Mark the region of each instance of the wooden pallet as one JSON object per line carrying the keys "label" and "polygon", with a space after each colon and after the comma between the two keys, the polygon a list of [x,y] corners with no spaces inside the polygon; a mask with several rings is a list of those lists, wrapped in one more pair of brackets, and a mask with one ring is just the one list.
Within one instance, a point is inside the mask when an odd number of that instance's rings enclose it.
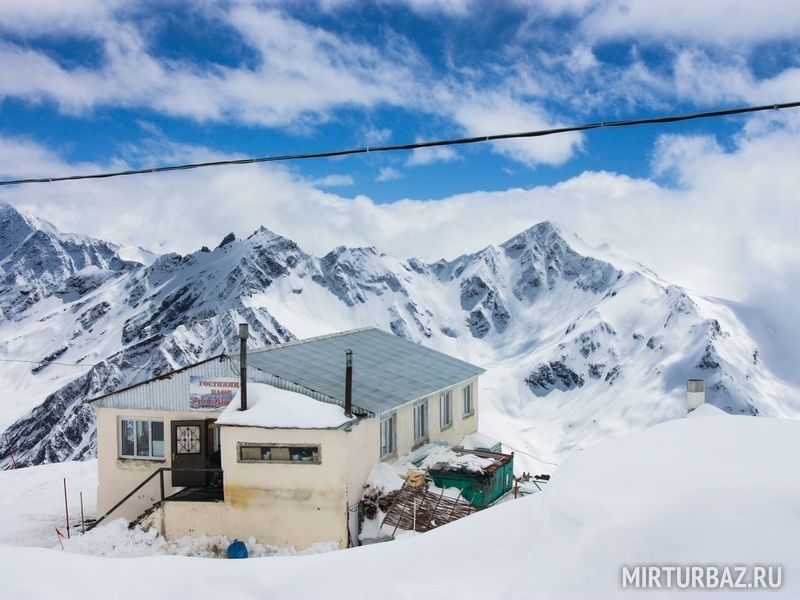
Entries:
{"label": "wooden pallet", "polygon": [[399,491],[383,520],[382,524],[394,525],[393,536],[398,528],[411,531],[424,532],[464,517],[479,510],[460,496],[456,498],[445,496],[443,488],[440,493],[430,492],[430,481],[426,481],[423,485],[414,486],[406,482]]}

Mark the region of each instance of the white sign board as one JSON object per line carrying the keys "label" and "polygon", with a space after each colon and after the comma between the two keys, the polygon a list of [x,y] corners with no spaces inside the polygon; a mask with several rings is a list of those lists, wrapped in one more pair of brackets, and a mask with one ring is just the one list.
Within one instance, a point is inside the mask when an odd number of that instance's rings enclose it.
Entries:
{"label": "white sign board", "polygon": [[192,375],[189,384],[190,409],[195,410],[220,410],[226,407],[233,399],[239,389],[239,380],[235,378],[216,377],[208,376],[196,376]]}

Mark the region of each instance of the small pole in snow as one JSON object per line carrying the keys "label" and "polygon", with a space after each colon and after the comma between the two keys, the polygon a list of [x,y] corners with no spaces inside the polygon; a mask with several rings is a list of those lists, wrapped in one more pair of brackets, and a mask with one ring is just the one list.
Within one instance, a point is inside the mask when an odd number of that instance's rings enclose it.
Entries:
{"label": "small pole in snow", "polygon": [[81,530],[82,534],[85,534],[85,525],[84,512],[83,499],[82,490],[80,493],[80,497],[81,519]]}
{"label": "small pole in snow", "polygon": [[61,549],[64,550],[64,548],[62,540],[63,535],[59,530],[58,528],[55,528],[55,531],[57,535],[57,538],[61,546]]}
{"label": "small pole in snow", "polygon": [[64,492],[65,512],[66,524],[67,538],[70,539],[70,532],[69,515],[68,510],[67,491],[67,487],[66,478],[63,479]]}

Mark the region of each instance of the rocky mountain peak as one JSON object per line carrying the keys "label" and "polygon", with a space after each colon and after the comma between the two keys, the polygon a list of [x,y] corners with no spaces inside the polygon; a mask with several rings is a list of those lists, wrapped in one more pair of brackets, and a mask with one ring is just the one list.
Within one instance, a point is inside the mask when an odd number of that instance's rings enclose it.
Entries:
{"label": "rocky mountain peak", "polygon": [[[715,304],[626,265],[627,273],[598,256],[585,244],[553,222],[538,223],[503,243],[448,261],[399,260],[372,247],[337,247],[320,259],[304,252],[293,241],[262,227],[245,239],[231,239],[213,251],[162,255],[148,266],[115,263],[114,244],[46,231],[11,207],[0,209],[0,226],[20,234],[9,258],[0,262],[0,301],[7,321],[0,320],[0,354],[35,358],[37,366],[8,367],[6,378],[21,389],[50,386],[46,394],[31,394],[25,409],[0,425],[15,442],[16,460],[30,463],[91,456],[93,417],[83,399],[236,348],[237,323],[246,320],[260,345],[371,324],[489,368],[485,381],[495,405],[510,403],[509,413],[495,412],[489,422],[499,422],[538,415],[564,429],[547,434],[565,447],[584,444],[587,439],[678,416],[687,376],[706,379],[709,401],[733,413],[788,414],[783,395],[764,397],[770,372],[745,326]],[[59,372],[59,362],[96,365],[84,376],[74,380],[74,371]],[[0,466],[8,461],[0,447]]]}
{"label": "rocky mountain peak", "polygon": [[522,231],[500,245],[504,249],[511,254],[519,254],[522,250],[535,247],[542,248],[552,247],[556,245],[562,244],[568,248],[565,231],[562,226],[550,221],[542,221]]}

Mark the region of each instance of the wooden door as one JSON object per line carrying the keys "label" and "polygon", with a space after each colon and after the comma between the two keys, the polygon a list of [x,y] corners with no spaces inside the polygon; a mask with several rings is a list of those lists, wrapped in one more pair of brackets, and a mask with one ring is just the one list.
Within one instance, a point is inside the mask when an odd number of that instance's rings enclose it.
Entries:
{"label": "wooden door", "polygon": [[[201,469],[206,467],[207,447],[207,428],[204,419],[194,421],[172,421],[172,467],[178,469]],[[188,487],[205,486],[207,482],[207,473],[202,471],[172,471],[172,484],[176,487]]]}

